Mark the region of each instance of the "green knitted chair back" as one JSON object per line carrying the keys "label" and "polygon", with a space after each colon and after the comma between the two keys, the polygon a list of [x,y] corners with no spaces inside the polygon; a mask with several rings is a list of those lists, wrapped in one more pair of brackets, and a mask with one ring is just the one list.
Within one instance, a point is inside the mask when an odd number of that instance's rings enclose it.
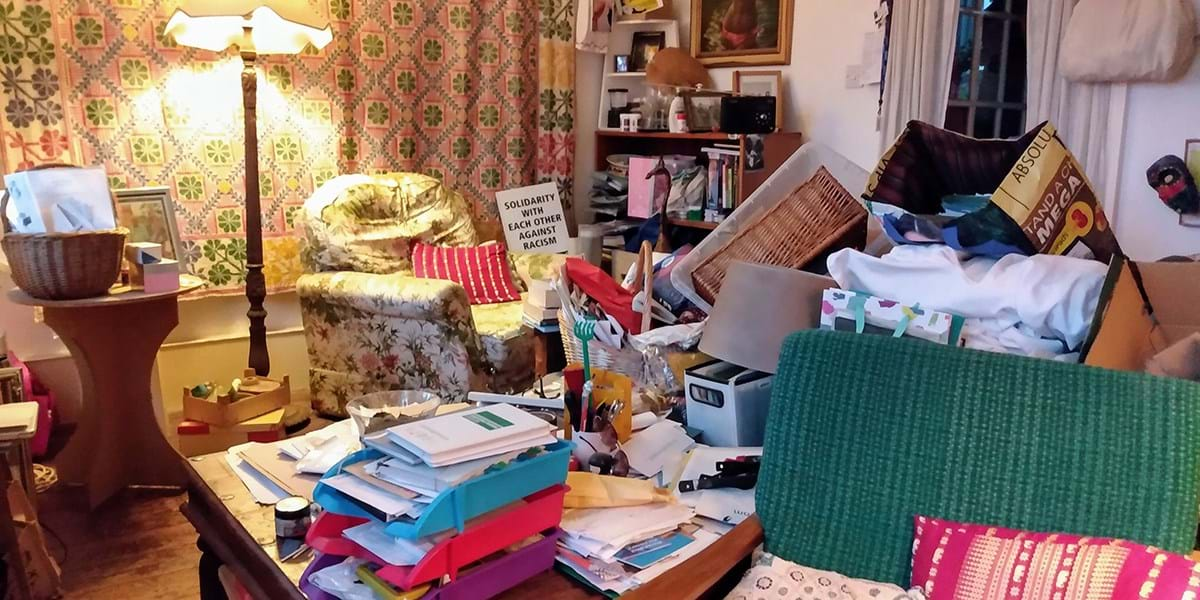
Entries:
{"label": "green knitted chair back", "polygon": [[1179,380],[954,348],[917,340],[819,331],[796,333],[786,340],[773,390],[756,501],[769,552],[795,562],[856,577],[905,585],[909,582],[913,516],[920,514],[954,520],[1024,529],[1124,538],[1182,553],[1190,551],[1196,534],[1200,483],[1200,385]]}

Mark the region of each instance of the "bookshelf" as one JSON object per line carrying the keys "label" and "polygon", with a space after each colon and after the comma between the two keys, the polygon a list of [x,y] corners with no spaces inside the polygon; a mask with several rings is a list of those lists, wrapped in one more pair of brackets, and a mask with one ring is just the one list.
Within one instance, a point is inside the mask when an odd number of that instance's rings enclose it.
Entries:
{"label": "bookshelf", "polygon": [[606,53],[599,101],[598,130],[608,130],[609,89],[627,89],[630,102],[646,95],[645,71],[615,72],[615,55],[631,53],[633,36],[637,32],[663,32],[665,48],[679,48],[680,44],[677,21],[670,19],[634,19],[614,21],[609,37],[608,48]]}
{"label": "bookshelf", "polygon": [[[746,147],[745,136],[713,132],[688,133],[648,132],[627,132],[599,129],[596,133],[596,171],[603,171],[608,168],[607,157],[613,154],[659,155],[676,154],[696,156],[702,160],[699,164],[707,164],[707,158],[700,149],[718,143],[737,144],[741,151],[741,158],[738,162],[736,203],[740,205],[802,145],[803,135],[797,132],[779,132],[764,135],[764,165],[762,169],[751,171],[745,170],[745,158]],[[673,226],[694,229],[706,232],[716,228],[718,223],[671,218],[668,222]]]}

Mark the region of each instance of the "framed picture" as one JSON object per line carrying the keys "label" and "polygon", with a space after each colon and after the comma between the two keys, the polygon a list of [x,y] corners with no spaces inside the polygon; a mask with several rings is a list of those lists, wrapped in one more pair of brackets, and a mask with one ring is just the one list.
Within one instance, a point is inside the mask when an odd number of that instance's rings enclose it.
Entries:
{"label": "framed picture", "polygon": [[175,215],[175,207],[167,187],[146,187],[114,190],[117,204],[117,223],[129,230],[128,242],[152,242],[161,244],[163,248],[163,257],[180,260],[181,272],[186,270],[187,266],[181,258],[181,245]]}
{"label": "framed picture", "polygon": [[638,31],[633,33],[630,57],[630,70],[636,72],[644,72],[652,59],[665,45],[665,31]]}
{"label": "framed picture", "polygon": [[771,96],[775,98],[776,118],[776,131],[781,131],[783,127],[784,106],[783,101],[783,72],[778,70],[768,71],[749,71],[735,70],[733,82],[735,93],[748,96]]}
{"label": "framed picture", "polygon": [[726,93],[698,90],[696,91],[683,91],[682,95],[684,99],[688,128],[689,132],[716,132],[720,130],[721,99]]}
{"label": "framed picture", "polygon": [[614,56],[614,72],[621,73],[627,73],[630,69],[630,55],[623,54]]}
{"label": "framed picture", "polygon": [[691,54],[702,64],[709,66],[790,65],[792,9],[793,0],[693,0],[691,18]]}

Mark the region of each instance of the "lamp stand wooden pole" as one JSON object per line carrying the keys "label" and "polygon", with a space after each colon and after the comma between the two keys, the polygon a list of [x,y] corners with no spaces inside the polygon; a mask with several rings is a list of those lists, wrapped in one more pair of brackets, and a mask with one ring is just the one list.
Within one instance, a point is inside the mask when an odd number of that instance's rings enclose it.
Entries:
{"label": "lamp stand wooden pole", "polygon": [[264,307],[266,288],[263,272],[263,254],[259,175],[257,128],[256,123],[257,81],[255,68],[256,52],[241,49],[243,65],[241,77],[244,111],[245,140],[246,242],[246,294],[250,307],[247,313],[250,323],[248,365],[260,376],[269,375],[270,362],[266,340],[265,320],[267,313]]}

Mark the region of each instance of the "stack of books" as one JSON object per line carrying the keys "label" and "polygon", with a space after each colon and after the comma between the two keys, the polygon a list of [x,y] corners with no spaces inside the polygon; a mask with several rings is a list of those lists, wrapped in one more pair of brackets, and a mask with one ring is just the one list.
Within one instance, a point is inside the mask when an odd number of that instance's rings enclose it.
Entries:
{"label": "stack of books", "polygon": [[[364,561],[356,574],[382,598],[430,587],[427,597],[491,597],[553,566],[566,488],[564,484],[571,445],[558,441],[552,425],[509,404],[493,404],[402,424],[362,436],[364,450],[351,454],[320,479],[313,497],[325,510],[309,530],[306,542],[319,553],[301,581],[311,591],[323,578],[311,577],[325,567],[343,563],[329,557],[348,557]],[[516,577],[494,577],[497,568]]]}
{"label": "stack of books", "polygon": [[558,330],[557,315],[558,310],[561,306],[561,301],[550,280],[534,280],[529,282],[529,291],[525,298],[523,308],[523,321],[525,325],[542,332],[552,332]]}
{"label": "stack of books", "polygon": [[741,151],[738,146],[726,144],[714,144],[714,146],[701,148],[709,159],[708,168],[708,181],[709,185],[704,214],[704,221],[720,221],[738,207],[738,196],[739,162],[741,158]]}

